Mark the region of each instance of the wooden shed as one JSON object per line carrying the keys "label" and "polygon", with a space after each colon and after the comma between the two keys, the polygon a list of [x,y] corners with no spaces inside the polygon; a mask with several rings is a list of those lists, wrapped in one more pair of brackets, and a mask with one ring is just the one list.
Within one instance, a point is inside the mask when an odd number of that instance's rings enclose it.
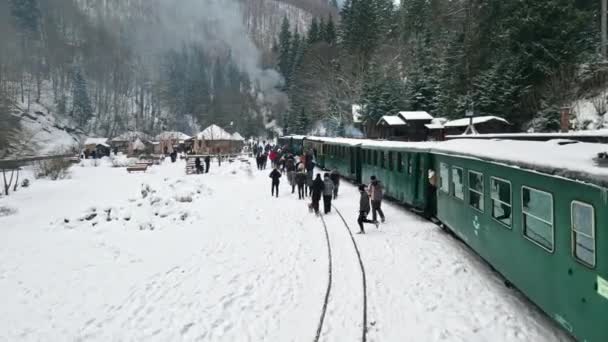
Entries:
{"label": "wooden shed", "polygon": [[234,143],[232,135],[217,125],[211,125],[196,136],[194,147],[195,154],[221,154],[225,155],[234,153]]}
{"label": "wooden shed", "polygon": [[174,151],[187,151],[191,149],[192,137],[186,134],[181,132],[172,131],[168,131],[160,134],[155,138],[155,142],[158,142],[158,146],[154,146],[155,153],[164,154],[166,155],[171,153]]}
{"label": "wooden shed", "polygon": [[110,155],[110,147],[109,142],[107,138],[87,138],[84,143],[84,147],[83,152],[85,157],[94,156],[98,158],[101,157]]}
{"label": "wooden shed", "polygon": [[[476,131],[481,134],[502,133],[508,133],[512,132],[512,125],[506,119],[496,116],[479,116],[472,119],[473,125]],[[472,118],[462,118],[460,119],[449,121],[444,124],[445,130],[445,135],[457,135],[464,134],[469,126]]]}

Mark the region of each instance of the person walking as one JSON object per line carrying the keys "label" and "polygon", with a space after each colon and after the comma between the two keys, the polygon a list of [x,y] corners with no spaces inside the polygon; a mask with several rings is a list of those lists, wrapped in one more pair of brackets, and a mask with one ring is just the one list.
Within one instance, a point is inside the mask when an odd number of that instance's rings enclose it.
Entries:
{"label": "person walking", "polygon": [[311,189],[312,202],[310,206],[312,210],[314,210],[315,214],[319,216],[319,204],[324,188],[324,183],[319,173],[316,177],[312,184]]}
{"label": "person walking", "polygon": [[196,157],[195,161],[195,165],[196,173],[199,174],[201,173],[202,169],[202,165],[200,157]]}
{"label": "person walking", "polygon": [[302,168],[302,170],[296,173],[294,177],[295,177],[295,183],[297,184],[298,192],[298,198],[301,200],[306,199],[305,186],[307,180],[307,176],[304,170]]}
{"label": "person walking", "polygon": [[291,155],[286,159],[285,163],[285,167],[287,174],[288,181],[290,184],[292,188],[292,194],[295,193],[295,189],[296,185],[295,180],[295,173],[296,169],[295,165],[295,161]]}
{"label": "person walking", "polygon": [[367,219],[370,209],[370,201],[369,196],[366,190],[366,186],[363,184],[359,186],[360,197],[359,216],[357,221],[360,228],[359,234],[365,234],[364,226],[363,223],[374,223],[378,228],[378,223],[371,220]]}
{"label": "person walking", "polygon": [[331,212],[331,203],[334,191],[334,184],[332,180],[330,179],[330,175],[331,174],[327,173],[324,176],[324,185],[323,196],[324,210],[324,214],[327,214]]}
{"label": "person walking", "polygon": [[209,155],[208,155],[204,158],[205,166],[205,173],[209,173],[210,164],[211,160]]}
{"label": "person walking", "polygon": [[338,170],[336,169],[334,169],[330,174],[330,178],[332,181],[334,185],[333,192],[333,197],[334,201],[338,196],[338,192],[340,184],[340,174]]}
{"label": "person walking", "polygon": [[375,176],[371,176],[371,182],[369,188],[369,193],[371,201],[372,213],[372,220],[377,223],[377,214],[379,213],[382,223],[386,222],[385,221],[385,216],[381,208],[382,201],[383,197],[383,185]]}
{"label": "person walking", "polygon": [[279,187],[281,175],[280,171],[276,168],[274,168],[272,172],[271,172],[269,176],[272,180],[271,189],[271,196],[275,196],[275,189],[276,191],[276,197],[278,197],[279,193]]}

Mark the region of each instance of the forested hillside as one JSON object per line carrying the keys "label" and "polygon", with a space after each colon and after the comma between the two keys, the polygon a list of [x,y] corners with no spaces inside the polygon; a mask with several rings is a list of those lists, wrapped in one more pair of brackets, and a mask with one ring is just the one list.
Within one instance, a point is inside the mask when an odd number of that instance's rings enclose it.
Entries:
{"label": "forested hillside", "polygon": [[[352,103],[364,104],[364,119],[375,123],[382,115],[393,114],[401,110],[425,110],[437,117],[462,117],[467,109],[473,109],[477,115],[497,115],[505,117],[521,129],[554,130],[558,127],[560,107],[570,105],[579,98],[594,96],[606,87],[605,80],[606,68],[599,53],[599,1],[546,0],[542,1],[458,0],[403,0],[399,6],[392,0],[344,0],[337,40],[318,39],[314,27],[307,34],[303,49],[298,36],[294,31],[281,33],[281,57],[277,65],[287,79],[291,108],[282,121],[293,132],[302,133],[319,126],[341,133],[349,126]],[[604,90],[600,98],[594,97],[594,106],[600,116],[606,112],[606,98]],[[285,70],[282,66],[292,54],[300,56],[295,66]],[[575,123],[576,127],[585,127],[585,122]]]}
{"label": "forested hillside", "polygon": [[[14,141],[35,139],[39,131],[68,130],[73,136],[96,135],[112,137],[131,129],[155,134],[163,130],[180,130],[190,134],[211,123],[228,126],[246,135],[258,135],[276,127],[274,117],[286,110],[288,101],[282,91],[283,78],[274,70],[273,44],[283,18],[290,18],[294,29],[306,30],[314,14],[337,10],[321,0],[286,1],[276,0],[204,0],[151,0],[11,0],[0,2],[0,128],[0,150],[4,150],[10,140],[13,151],[21,147]],[[36,122],[36,111],[41,121],[52,122],[53,129],[37,123],[31,127],[24,127],[26,117]]]}

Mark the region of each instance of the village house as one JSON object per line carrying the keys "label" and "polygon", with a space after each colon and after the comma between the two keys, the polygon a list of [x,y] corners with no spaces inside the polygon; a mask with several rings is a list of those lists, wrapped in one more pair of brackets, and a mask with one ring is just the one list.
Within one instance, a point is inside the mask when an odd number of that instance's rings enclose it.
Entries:
{"label": "village house", "polygon": [[[496,116],[479,116],[477,117],[473,117],[472,122],[476,132],[480,134],[505,133],[512,133],[513,128],[510,122],[503,118]],[[449,121],[444,124],[445,134],[446,136],[453,135],[460,135],[465,133],[471,122],[471,118],[464,118],[460,119]]]}
{"label": "village house", "polygon": [[427,140],[428,129],[424,126],[432,122],[433,118],[430,114],[424,111],[401,111],[397,115],[387,116],[383,116],[376,124],[378,138],[390,140],[411,141],[423,141]]}
{"label": "village house", "polygon": [[94,155],[95,157],[110,156],[110,146],[107,138],[87,138],[84,143],[84,147],[83,152],[86,158]]}
{"label": "village house", "polygon": [[171,131],[166,131],[168,132],[163,132],[157,136],[154,141],[159,143],[154,145],[154,154],[164,154],[166,155],[171,153],[175,150],[176,151],[188,151],[192,150],[193,144],[193,138],[186,134],[181,132]]}
{"label": "village house", "polygon": [[194,144],[194,150],[196,154],[228,154],[233,153],[233,136],[222,128],[216,125],[211,125],[197,135]]}

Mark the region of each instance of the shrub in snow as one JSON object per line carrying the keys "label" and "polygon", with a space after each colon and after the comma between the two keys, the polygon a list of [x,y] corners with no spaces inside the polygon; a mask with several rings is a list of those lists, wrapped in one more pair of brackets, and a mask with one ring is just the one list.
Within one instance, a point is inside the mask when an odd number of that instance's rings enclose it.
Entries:
{"label": "shrub in snow", "polygon": [[193,198],[191,194],[179,194],[174,197],[177,202],[184,203],[188,203],[193,202]]}
{"label": "shrub in snow", "polygon": [[112,167],[120,168],[121,167],[126,167],[134,165],[137,161],[137,159],[133,158],[129,158],[123,154],[119,154],[119,155],[111,157],[111,163]]}
{"label": "shrub in snow", "polygon": [[69,176],[69,169],[72,164],[69,160],[65,159],[52,159],[50,160],[45,160],[37,162],[34,167],[34,176],[38,179],[43,178],[47,178],[53,180],[63,179]]}
{"label": "shrub in snow", "polygon": [[0,217],[3,217],[12,215],[16,213],[17,211],[16,209],[8,207],[2,206],[0,206]]}
{"label": "shrub in snow", "polygon": [[30,183],[29,179],[24,179],[21,184],[21,187],[25,188],[29,187]]}

